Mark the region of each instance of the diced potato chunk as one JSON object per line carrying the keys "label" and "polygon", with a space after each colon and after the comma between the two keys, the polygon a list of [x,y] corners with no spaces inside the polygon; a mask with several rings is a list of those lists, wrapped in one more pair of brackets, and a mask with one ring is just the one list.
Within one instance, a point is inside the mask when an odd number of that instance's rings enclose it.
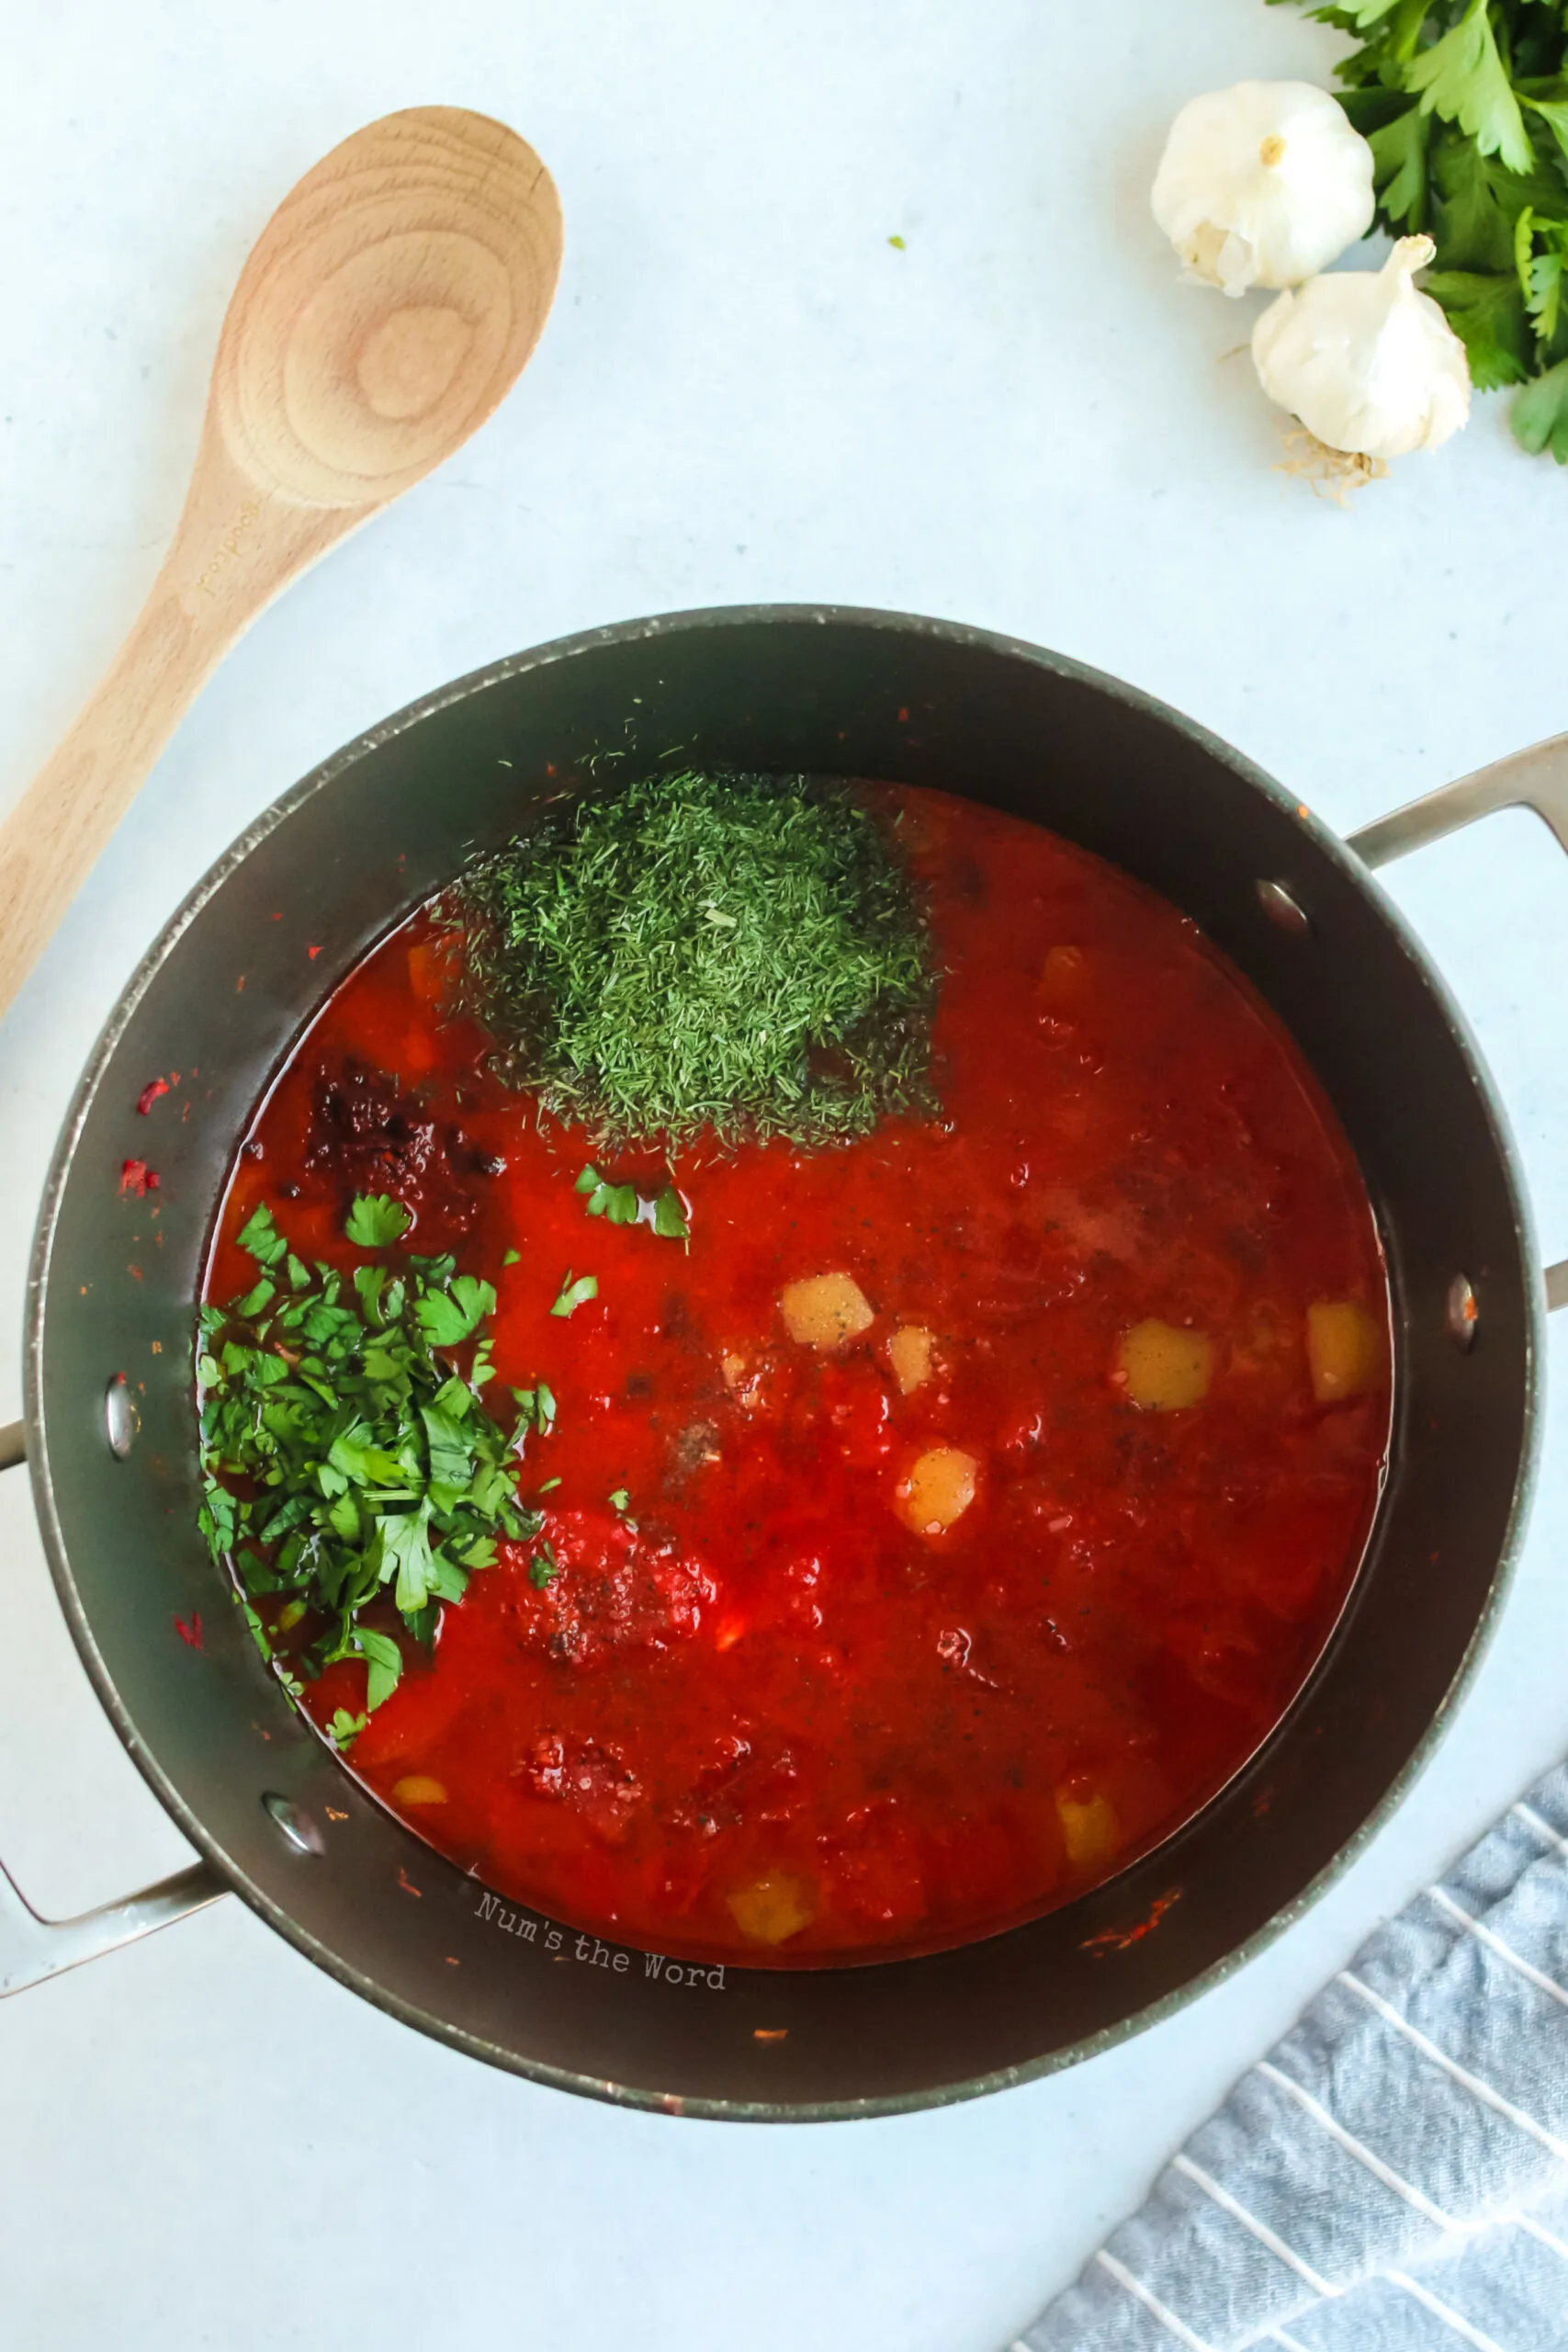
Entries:
{"label": "diced potato chunk", "polygon": [[1056,1790],[1055,1803],[1069,1860],[1077,1868],[1092,1867],[1111,1860],[1121,1843],[1120,1827],[1114,1807],[1104,1794],[1095,1791],[1085,1799],[1073,1795],[1066,1787]]}
{"label": "diced potato chunk", "polygon": [[767,1356],[754,1364],[739,1351],[729,1351],[720,1357],[720,1372],[729,1395],[743,1411],[750,1415],[761,1408],[766,1401],[769,1370]]}
{"label": "diced potato chunk", "polygon": [[1353,1399],[1376,1385],[1383,1364],[1382,1335],[1375,1319],[1364,1306],[1353,1301],[1312,1303],[1306,1312],[1306,1347],[1314,1396],[1321,1405]]}
{"label": "diced potato chunk", "polygon": [[921,1326],[901,1326],[888,1341],[888,1360],[901,1393],[908,1394],[920,1386],[931,1376],[933,1339],[931,1333]]}
{"label": "diced potato chunk", "polygon": [[787,1284],[780,1295],[780,1306],[789,1336],[798,1343],[824,1350],[835,1348],[866,1329],[874,1319],[874,1311],[852,1275],[830,1272]]}
{"label": "diced potato chunk", "polygon": [[1065,1008],[1078,1002],[1084,993],[1088,978],[1088,963],[1082,948],[1059,944],[1048,951],[1042,969],[1039,992],[1043,1002],[1051,1009]]}
{"label": "diced potato chunk", "polygon": [[956,1447],[938,1446],[922,1453],[896,1490],[895,1507],[906,1524],[915,1532],[931,1536],[943,1532],[960,1519],[975,1499],[977,1462],[975,1456]]}
{"label": "diced potato chunk", "polygon": [[446,938],[421,943],[409,950],[407,962],[412,992],[416,999],[424,1003],[438,1004],[446,993],[450,974],[454,938]]}
{"label": "diced potato chunk", "polygon": [[785,1941],[811,1921],[817,1909],[814,1892],[807,1883],[787,1872],[772,1869],[749,1883],[737,1888],[727,1898],[727,1905],[741,1933],[755,1942],[776,1945]]}
{"label": "diced potato chunk", "polygon": [[415,1807],[445,1804],[447,1801],[447,1791],[441,1781],[428,1775],[416,1773],[404,1776],[393,1784],[390,1793],[394,1804]]}
{"label": "diced potato chunk", "polygon": [[1208,1392],[1213,1372],[1213,1344],[1204,1333],[1149,1318],[1123,1332],[1118,1348],[1117,1367],[1128,1400],[1144,1410],[1172,1411],[1188,1408],[1199,1403]]}

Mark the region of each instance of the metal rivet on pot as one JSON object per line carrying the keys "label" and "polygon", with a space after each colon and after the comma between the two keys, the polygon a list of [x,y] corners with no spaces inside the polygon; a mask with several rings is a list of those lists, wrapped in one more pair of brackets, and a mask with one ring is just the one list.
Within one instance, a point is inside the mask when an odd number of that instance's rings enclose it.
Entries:
{"label": "metal rivet on pot", "polygon": [[1468,1351],[1473,1343],[1479,1317],[1478,1302],[1472,1286],[1468,1278],[1462,1272],[1455,1274],[1450,1285],[1447,1301],[1446,1322],[1450,1336],[1462,1350]]}
{"label": "metal rivet on pot", "polygon": [[117,1374],[108,1384],[105,1397],[105,1421],[108,1445],[116,1457],[122,1460],[129,1455],[140,1432],[140,1415],[123,1374]]}
{"label": "metal rivet on pot", "polygon": [[1312,928],[1310,918],[1288,888],[1277,880],[1260,879],[1254,883],[1258,899],[1265,913],[1279,929],[1295,936],[1309,935]]}
{"label": "metal rivet on pot", "polygon": [[263,1806],[286,1838],[298,1851],[319,1856],[324,1849],[324,1842],[320,1829],[310,1816],[286,1796],[275,1792],[265,1792],[262,1798]]}

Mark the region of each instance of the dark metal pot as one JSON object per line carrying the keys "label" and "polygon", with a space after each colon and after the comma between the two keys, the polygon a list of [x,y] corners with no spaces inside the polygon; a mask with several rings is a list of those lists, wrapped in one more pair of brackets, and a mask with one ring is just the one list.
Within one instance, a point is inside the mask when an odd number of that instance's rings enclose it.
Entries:
{"label": "dark metal pot", "polygon": [[[1301,1908],[1386,1815],[1438,1736],[1495,1615],[1529,1487],[1544,1288],[1511,1148],[1486,1073],[1444,988],[1365,866],[1508,801],[1536,806],[1568,845],[1568,738],[1506,763],[1343,844],[1236,752],[1141,694],[1024,644],[902,615],[782,607],[670,616],[611,628],[527,653],[441,691],[364,737],[282,798],[204,880],[134,976],[90,1062],[59,1146],[39,1227],[28,1309],[26,1428],[0,1436],[0,1456],[26,1457],[59,1594],[98,1693],[135,1761],[205,1861],[128,1903],[62,1926],[38,1921],[0,1874],[0,1981],[14,1989],[232,1890],[340,1982],[455,2047],[549,2083],[628,2103],[732,2118],[843,2118],[962,2098],[1067,2064],[1145,2025],[1236,1966]],[[470,845],[503,839],[547,777],[608,748],[651,765],[678,746],[682,762],[849,773],[947,788],[1049,826],[1138,877],[1190,913],[1276,1007],[1314,1066],[1359,1156],[1388,1254],[1397,1335],[1396,1425],[1388,1485],[1352,1601],[1309,1684],[1258,1754],[1192,1823],[1102,1888],[1011,1932],[925,1959],[796,1972],[670,1969],[500,1903],[364,1795],[285,1702],[197,1536],[191,1306],[236,1133],[309,1014],[378,935],[450,875]],[[137,1118],[145,1081],[174,1069],[189,1117]],[[119,1197],[122,1162],[152,1153],[162,1186],[143,1200]],[[179,1635],[200,1613],[202,1647]]]}

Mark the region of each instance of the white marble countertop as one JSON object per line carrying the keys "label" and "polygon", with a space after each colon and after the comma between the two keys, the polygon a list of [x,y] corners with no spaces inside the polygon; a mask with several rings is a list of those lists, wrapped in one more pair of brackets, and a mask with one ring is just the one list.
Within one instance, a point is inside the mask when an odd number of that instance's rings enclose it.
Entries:
{"label": "white marble countertop", "polygon": [[[51,748],[132,615],[177,509],[220,311],[251,238],[296,175],[350,129],[401,104],[467,103],[509,119],[550,162],[566,209],[567,266],[555,317],[518,393],[454,463],[312,573],[243,643],[186,721],[0,1035],[0,1329],[18,1331],[28,1237],[52,1139],[82,1060],[138,954],[203,868],[275,794],[363,726],[454,673],[591,623],[688,605],[794,598],[905,607],[993,626],[1120,672],[1226,734],[1344,828],[1568,722],[1562,653],[1568,476],[1514,449],[1496,399],[1438,459],[1413,458],[1343,513],[1278,473],[1276,428],[1239,357],[1253,307],[1180,288],[1145,209],[1164,121],[1189,94],[1248,74],[1327,76],[1330,38],[1263,0],[1131,0],[1111,9],[1014,0],[60,0],[16,14],[0,106],[3,800]],[[0,2257],[6,2341],[22,2352],[247,2352],[325,2340],[344,2352],[524,2344],[533,2352],[990,2351],[1073,2272],[1173,2147],[1336,1965],[1568,1740],[1568,1430],[1556,1408],[1526,1559],[1500,1634],[1446,1745],[1395,1820],[1312,1914],[1234,1981],[1111,2055],[1005,2097],[897,2121],[758,2131],[620,2113],[491,2072],[390,2022],[324,1978],[232,1902],[0,2011]],[[0,1485],[0,1850],[38,1902],[63,1913],[179,1865],[183,1847],[100,1716],[55,1607],[21,1477]],[[1530,818],[1507,816],[1413,860],[1393,885],[1456,986],[1511,1104],[1549,1250],[1568,1250],[1568,872]],[[0,1423],[20,1408],[17,1350],[0,1356]]]}

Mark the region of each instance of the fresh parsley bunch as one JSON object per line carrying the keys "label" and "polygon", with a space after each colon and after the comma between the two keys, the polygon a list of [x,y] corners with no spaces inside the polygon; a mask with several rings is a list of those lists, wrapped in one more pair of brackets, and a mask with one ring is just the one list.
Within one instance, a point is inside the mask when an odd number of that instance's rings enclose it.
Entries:
{"label": "fresh parsley bunch", "polygon": [[[348,1282],[334,1269],[299,1259],[263,1205],[238,1238],[259,1269],[254,1287],[229,1306],[202,1308],[197,1371],[205,1495],[198,1519],[216,1561],[236,1575],[257,1643],[295,1698],[301,1683],[344,1657],[366,1660],[369,1711],[391,1694],[402,1667],[398,1639],[360,1622],[363,1609],[386,1593],[413,1639],[433,1637],[440,1603],[460,1601],[471,1572],[495,1561],[497,1538],[528,1540],[543,1522],[517,1498],[526,1431],[549,1430],[556,1403],[547,1385],[515,1394],[520,1417],[509,1435],[487,1411],[480,1391],[492,1375],[489,1338],[479,1335],[496,1301],[491,1284],[457,1272],[451,1256],[360,1265]],[[356,1247],[383,1251],[411,1223],[406,1208],[384,1195],[356,1198],[344,1230]],[[332,1731],[342,1745],[364,1724],[340,1710]],[[303,1625],[307,1638],[278,1657],[272,1640]],[[446,1359],[474,1342],[465,1373]],[[251,1603],[268,1600],[271,1633]]]}
{"label": "fresh parsley bunch", "polygon": [[1316,18],[1361,40],[1337,70],[1346,112],[1373,148],[1379,224],[1394,235],[1426,231],[1437,242],[1436,267],[1424,282],[1466,345],[1472,380],[1479,390],[1522,384],[1511,415],[1516,436],[1526,449],[1568,463],[1568,12],[1559,0],[1348,0],[1310,9]]}

